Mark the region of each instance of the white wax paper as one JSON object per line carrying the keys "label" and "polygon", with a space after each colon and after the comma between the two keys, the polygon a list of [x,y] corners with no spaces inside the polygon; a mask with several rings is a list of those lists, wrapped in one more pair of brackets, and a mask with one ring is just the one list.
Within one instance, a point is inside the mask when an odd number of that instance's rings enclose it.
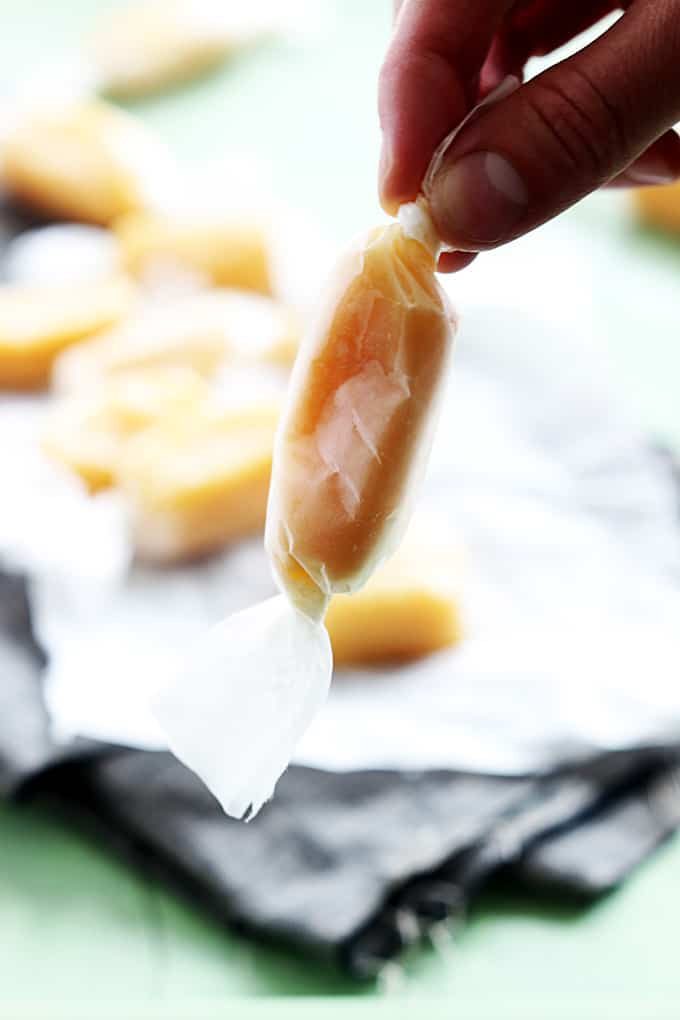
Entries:
{"label": "white wax paper", "polygon": [[[462,318],[452,375],[422,501],[446,520],[467,548],[464,594],[468,636],[460,648],[399,669],[344,673],[335,677],[328,700],[299,747],[295,760],[327,769],[449,767],[508,773],[534,769],[597,750],[680,738],[680,627],[680,533],[677,522],[677,491],[662,460],[652,453],[646,436],[630,422],[607,381],[608,366],[589,330],[592,314],[585,299],[593,266],[571,242],[570,230],[556,225],[550,232],[484,259],[448,284]],[[92,504],[74,487],[61,485],[56,518],[44,482],[37,504],[35,469],[3,508],[0,547],[35,569],[32,596],[39,636],[50,654],[46,688],[56,731],[64,737],[76,732],[143,746],[159,746],[161,740],[148,711],[148,696],[204,628],[274,592],[261,543],[247,542],[209,563],[173,571],[125,570],[124,512],[114,497]],[[2,443],[2,458],[12,460],[15,479],[23,473],[12,441]],[[649,291],[651,330],[655,295]],[[547,266],[539,282],[530,273]]]}

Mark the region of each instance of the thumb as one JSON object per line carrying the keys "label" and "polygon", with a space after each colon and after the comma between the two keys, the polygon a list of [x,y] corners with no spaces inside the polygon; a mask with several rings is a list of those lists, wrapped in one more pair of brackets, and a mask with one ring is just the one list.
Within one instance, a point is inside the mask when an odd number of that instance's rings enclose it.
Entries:
{"label": "thumb", "polygon": [[665,138],[653,147],[655,184],[680,176],[680,138],[665,131],[680,118],[680,81],[676,72],[680,62],[680,0],[636,0],[627,14],[594,43],[529,82],[504,101],[477,117],[455,140],[432,184],[430,196],[433,216],[443,240],[454,249],[481,252],[526,233],[602,185],[623,174],[662,134]]}

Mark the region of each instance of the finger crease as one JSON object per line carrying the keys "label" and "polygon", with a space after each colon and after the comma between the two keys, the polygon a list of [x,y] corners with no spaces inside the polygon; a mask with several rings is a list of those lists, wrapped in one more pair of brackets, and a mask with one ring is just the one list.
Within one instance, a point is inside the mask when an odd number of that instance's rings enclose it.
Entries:
{"label": "finger crease", "polygon": [[628,150],[629,139],[624,120],[618,107],[610,99],[597,83],[576,64],[571,70],[582,80],[599,102],[604,110],[615,136],[617,150],[617,155],[623,156]]}

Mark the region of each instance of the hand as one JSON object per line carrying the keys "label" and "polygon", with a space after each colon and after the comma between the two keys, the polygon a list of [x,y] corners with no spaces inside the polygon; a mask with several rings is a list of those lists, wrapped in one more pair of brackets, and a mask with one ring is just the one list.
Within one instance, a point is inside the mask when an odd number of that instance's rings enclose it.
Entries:
{"label": "hand", "polygon": [[637,186],[673,182],[680,174],[680,138],[669,128],[680,119],[680,0],[531,0],[408,0],[399,4],[394,35],[380,77],[379,101],[383,141],[380,174],[381,201],[387,212],[416,197],[435,147],[477,102],[509,74],[520,76],[529,57],[551,52],[609,12],[626,6],[625,14],[587,48],[547,70],[471,121],[454,141],[432,185],[431,211],[443,241],[455,251],[441,255],[439,269],[448,272],[470,262],[476,252],[493,248],[526,233],[604,184]]}

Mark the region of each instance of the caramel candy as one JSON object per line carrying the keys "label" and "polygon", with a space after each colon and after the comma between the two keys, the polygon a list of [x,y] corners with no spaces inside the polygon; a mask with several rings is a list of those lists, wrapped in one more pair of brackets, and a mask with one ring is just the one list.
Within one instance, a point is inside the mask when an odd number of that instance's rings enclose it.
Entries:
{"label": "caramel candy", "polygon": [[229,219],[174,216],[148,213],[141,213],[125,217],[116,224],[124,266],[134,275],[142,277],[169,269],[183,269],[214,285],[255,291],[264,294],[272,294],[270,259],[265,232],[254,224],[237,222]]}
{"label": "caramel candy", "polygon": [[148,94],[188,79],[212,68],[223,60],[239,41],[228,29],[220,15],[225,6],[220,0],[209,5],[203,0],[148,0],[114,8],[106,12],[97,26],[91,42],[91,47],[100,87],[111,95],[122,97]]}
{"label": "caramel candy", "polygon": [[141,369],[176,367],[190,368],[207,377],[213,376],[227,355],[227,341],[223,327],[212,319],[205,321],[187,314],[194,305],[187,306],[182,302],[169,302],[160,307],[145,310],[119,327],[59,357],[54,367],[53,380],[55,387],[61,391],[77,390],[97,383],[108,377]]}
{"label": "caramel candy", "polygon": [[437,540],[422,527],[418,533],[412,527],[397,552],[377,569],[363,588],[355,594],[333,596],[325,620],[336,666],[367,666],[413,660],[457,644],[463,635],[458,594],[461,569],[461,553],[444,538]]}
{"label": "caramel candy", "polygon": [[634,193],[639,216],[644,222],[672,233],[680,235],[680,182],[668,185],[640,188]]}
{"label": "caramel candy", "polygon": [[131,511],[136,550],[142,559],[163,563],[189,560],[212,552],[235,540],[260,532],[264,525],[275,429],[280,408],[270,405],[258,405],[243,410],[213,411],[174,417],[150,429],[129,445],[121,466],[120,481]]}
{"label": "caramel candy", "polygon": [[[319,317],[301,345],[276,441],[264,539],[281,594],[227,618],[205,635],[185,667],[169,675],[155,697],[155,714],[173,752],[206,782],[229,815],[252,817],[272,794],[300,739],[327,695],[332,669],[331,643],[322,621],[332,595],[358,591],[400,542],[411,514],[414,496],[427,462],[453,334],[451,314],[433,273],[439,244],[424,198],[399,209],[399,223],[376,230],[342,261]],[[332,609],[342,620],[335,628],[341,655],[394,652],[384,615],[374,613],[372,639],[360,645],[342,625],[343,608]],[[426,629],[440,641],[453,635],[428,603],[410,643],[397,647],[399,655],[423,650]],[[159,540],[158,518],[148,514],[149,536]],[[250,454],[246,443],[239,444],[238,457]],[[221,456],[220,462],[233,466],[234,455]],[[149,482],[150,470],[138,471]]]}
{"label": "caramel candy", "polygon": [[293,374],[292,385],[277,444],[265,542],[278,580],[295,605],[312,616],[320,616],[330,595],[357,590],[399,540],[410,510],[411,490],[419,478],[431,441],[437,399],[451,345],[451,314],[434,275],[434,257],[424,244],[408,236],[397,223],[374,231],[362,248],[351,253],[340,267],[334,290],[312,333],[306,338]]}
{"label": "caramel candy", "polygon": [[15,199],[50,216],[105,225],[125,214],[145,207],[152,190],[161,188],[161,175],[166,172],[166,156],[132,115],[102,102],[89,100],[35,110],[22,117],[5,138],[0,149],[0,163],[4,188]]}
{"label": "caramel candy", "polygon": [[137,371],[119,375],[82,395],[68,396],[59,400],[49,418],[42,445],[47,453],[79,476],[91,493],[114,485],[123,453],[131,438],[165,417],[184,412],[207,397],[208,387],[202,377],[190,369],[171,366]]}
{"label": "caramel candy", "polygon": [[117,323],[130,311],[135,293],[129,282],[121,278],[60,286],[40,285],[8,285],[0,288],[0,388],[39,389],[48,384],[53,363],[61,351]]}

